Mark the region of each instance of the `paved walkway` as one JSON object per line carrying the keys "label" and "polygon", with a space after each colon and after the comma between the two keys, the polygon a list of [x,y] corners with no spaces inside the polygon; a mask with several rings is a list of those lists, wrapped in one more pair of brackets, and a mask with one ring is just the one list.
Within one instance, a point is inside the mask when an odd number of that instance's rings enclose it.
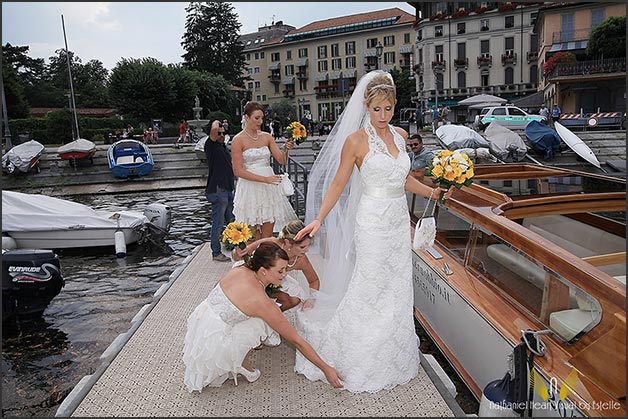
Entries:
{"label": "paved walkway", "polygon": [[251,384],[242,379],[236,387],[230,379],[220,388],[206,388],[200,393],[189,394],[183,383],[184,365],[181,359],[187,318],[200,301],[206,296],[219,278],[230,268],[231,263],[212,262],[209,243],[198,247],[193,254],[184,261],[185,266],[174,272],[165,290],[157,291],[154,303],[144,309],[143,320],[137,321],[121,340],[128,339],[116,356],[108,356],[109,348],[101,358],[108,360],[91,376],[85,377],[59,408],[57,416],[207,416],[269,416],[273,417],[318,416],[336,417],[341,416],[451,416],[462,413],[457,405],[447,406],[453,399],[445,394],[446,401],[428,375],[431,367],[421,368],[418,376],[408,384],[374,394],[356,394],[335,389],[320,382],[312,382],[293,372],[295,349],[286,342],[275,348],[265,347],[252,353],[250,363],[262,371],[261,379]]}

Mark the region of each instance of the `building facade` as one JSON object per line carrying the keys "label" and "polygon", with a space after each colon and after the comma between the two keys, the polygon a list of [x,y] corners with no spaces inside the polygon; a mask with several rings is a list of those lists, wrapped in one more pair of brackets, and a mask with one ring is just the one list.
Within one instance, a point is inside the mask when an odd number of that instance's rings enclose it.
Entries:
{"label": "building facade", "polygon": [[[551,107],[555,102],[559,105],[563,113],[582,114],[601,112],[618,112],[622,113],[626,111],[626,58],[605,58],[600,55],[588,56],[585,52],[592,30],[611,16],[626,16],[626,3],[608,2],[580,2],[578,3],[551,3],[540,8],[537,22],[534,29],[539,39],[539,67],[541,71],[539,79],[539,89],[543,91],[545,102]],[[576,62],[551,64],[544,70],[546,62],[559,53],[571,53]]]}
{"label": "building facade", "polygon": [[314,22],[298,29],[279,22],[259,28],[258,32],[241,36],[248,65],[246,86],[252,99],[268,106],[286,99],[294,103],[295,117],[297,119],[309,112],[314,120],[333,121],[339,116],[355,87],[356,81],[366,73],[379,68],[385,70],[410,68],[415,39],[414,16],[397,8],[341,17]]}
{"label": "building facade", "polygon": [[[522,3],[499,2],[411,2],[416,9],[416,26],[415,65],[417,96],[414,100],[426,108],[439,104],[455,107],[460,100],[478,94],[490,94],[513,101],[537,91],[539,79],[538,48],[538,39],[533,29],[541,3],[532,2]],[[468,118],[466,111],[456,113],[455,119],[462,123]]]}

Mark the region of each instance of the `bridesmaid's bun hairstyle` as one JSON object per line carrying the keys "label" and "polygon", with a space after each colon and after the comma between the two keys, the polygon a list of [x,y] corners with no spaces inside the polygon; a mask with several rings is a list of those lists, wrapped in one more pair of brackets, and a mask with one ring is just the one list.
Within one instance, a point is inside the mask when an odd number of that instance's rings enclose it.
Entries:
{"label": "bridesmaid's bun hairstyle", "polygon": [[295,241],[294,238],[304,227],[305,229],[305,225],[302,220],[297,219],[289,222],[285,225],[278,235],[278,238],[290,241],[292,243],[300,244],[302,242],[307,239],[310,239],[309,235],[304,236],[299,242]]}
{"label": "bridesmaid's bun hairstyle", "polygon": [[287,253],[280,246],[275,243],[269,242],[262,242],[253,253],[249,263],[249,267],[256,272],[262,267],[268,269],[275,266],[277,259],[289,260]]}

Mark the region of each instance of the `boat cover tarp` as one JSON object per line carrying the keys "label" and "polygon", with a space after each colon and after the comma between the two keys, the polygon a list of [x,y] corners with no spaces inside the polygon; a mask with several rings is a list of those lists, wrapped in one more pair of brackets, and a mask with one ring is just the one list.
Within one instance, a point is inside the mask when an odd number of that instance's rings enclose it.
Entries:
{"label": "boat cover tarp", "polygon": [[2,156],[2,164],[3,168],[7,168],[8,165],[11,164],[20,171],[26,173],[30,168],[32,159],[41,155],[45,148],[43,145],[35,140],[30,140],[30,141],[14,146],[6,153]]}
{"label": "boat cover tarp", "polygon": [[88,152],[95,151],[96,148],[95,143],[86,139],[80,138],[67,144],[60,146],[57,151],[59,155],[60,154],[72,152],[83,152],[87,153]]}
{"label": "boat cover tarp", "polygon": [[114,230],[118,227],[116,219],[109,218],[116,213],[120,213],[120,228],[133,228],[149,223],[148,218],[141,213],[133,211],[119,211],[115,212],[95,210],[83,204],[39,194],[28,194],[11,191],[2,191],[2,232],[23,231],[49,231],[75,229],[99,229],[106,228]]}
{"label": "boat cover tarp", "polygon": [[554,157],[554,152],[559,151],[560,149],[561,138],[555,130],[548,126],[538,121],[530,121],[525,129],[525,134],[527,138],[536,152],[543,155],[544,160],[548,160]]}
{"label": "boat cover tarp", "polygon": [[461,148],[489,148],[489,142],[477,132],[467,126],[448,124],[440,126],[435,132],[437,136],[449,150],[455,150]]}
{"label": "boat cover tarp", "polygon": [[508,162],[517,162],[523,160],[527,152],[527,147],[520,135],[507,128],[502,125],[492,121],[485,130],[484,134],[490,145],[490,149],[491,153],[501,160]]}

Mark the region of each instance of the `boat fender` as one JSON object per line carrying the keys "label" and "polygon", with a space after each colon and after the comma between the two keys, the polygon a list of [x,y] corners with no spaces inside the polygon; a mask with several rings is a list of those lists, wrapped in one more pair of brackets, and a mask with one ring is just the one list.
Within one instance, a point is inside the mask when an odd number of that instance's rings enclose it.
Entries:
{"label": "boat fender", "polygon": [[126,257],[126,243],[124,234],[122,230],[117,230],[114,234],[114,238],[116,255],[118,258],[122,258]]}
{"label": "boat fender", "polygon": [[510,372],[507,372],[502,379],[495,380],[487,384],[483,390],[478,413],[478,417],[518,417],[519,415],[513,410],[514,402],[514,382],[511,378]]}
{"label": "boat fender", "polygon": [[2,249],[13,250],[18,248],[16,241],[12,237],[3,235],[2,238]]}

